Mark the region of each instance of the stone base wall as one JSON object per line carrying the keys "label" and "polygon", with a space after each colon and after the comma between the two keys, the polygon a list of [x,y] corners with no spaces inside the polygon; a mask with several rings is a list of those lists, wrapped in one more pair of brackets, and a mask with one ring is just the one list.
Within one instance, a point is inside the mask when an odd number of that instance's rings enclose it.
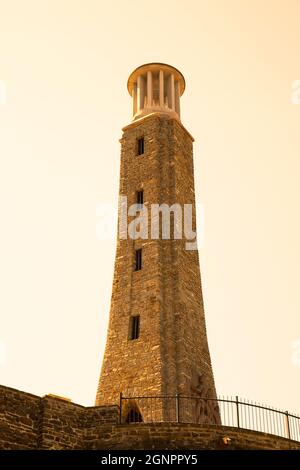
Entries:
{"label": "stone base wall", "polygon": [[82,449],[86,446],[85,442],[87,438],[95,440],[99,438],[99,429],[108,425],[117,425],[119,418],[119,406],[113,406],[85,407],[51,396],[40,397],[4,386],[0,386],[0,449]]}
{"label": "stone base wall", "polygon": [[[99,432],[99,438],[88,442],[87,449],[102,450],[215,450],[300,450],[300,443],[264,433],[239,429],[231,427],[213,425],[207,426],[192,424],[162,423],[154,424],[136,423],[138,424],[132,424],[104,427]],[[229,444],[225,444],[223,440],[226,436],[230,438]]]}
{"label": "stone base wall", "polygon": [[[139,450],[211,450],[264,449],[277,450],[300,449],[300,442],[296,442],[268,434],[228,427],[165,423],[153,424],[140,423],[136,424],[119,424],[119,406],[84,407],[55,397],[47,396],[42,398],[7,387],[0,386],[0,449],[17,449],[21,450],[32,449],[53,449],[122,450],[126,449]],[[230,442],[227,446],[223,441],[224,437],[230,437]]]}

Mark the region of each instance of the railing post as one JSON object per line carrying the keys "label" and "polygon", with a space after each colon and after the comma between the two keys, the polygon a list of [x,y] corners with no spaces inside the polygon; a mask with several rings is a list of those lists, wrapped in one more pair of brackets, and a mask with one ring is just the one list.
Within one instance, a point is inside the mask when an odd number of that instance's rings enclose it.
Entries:
{"label": "railing post", "polygon": [[179,398],[180,398],[178,393],[177,395],[176,393],[176,402],[175,400],[176,406],[176,422],[178,423],[180,422],[179,417],[180,417],[180,413]]}
{"label": "railing post", "polygon": [[287,438],[290,440],[291,439],[290,430],[289,418],[289,414],[287,410],[285,413],[285,416],[286,428],[287,434]]}
{"label": "railing post", "polygon": [[238,396],[236,396],[236,405],[237,421],[237,427],[240,428],[240,424],[239,409],[239,403]]}
{"label": "railing post", "polygon": [[119,412],[120,414],[119,419],[120,425],[122,422],[122,404],[123,396],[121,391],[120,393],[120,399]]}

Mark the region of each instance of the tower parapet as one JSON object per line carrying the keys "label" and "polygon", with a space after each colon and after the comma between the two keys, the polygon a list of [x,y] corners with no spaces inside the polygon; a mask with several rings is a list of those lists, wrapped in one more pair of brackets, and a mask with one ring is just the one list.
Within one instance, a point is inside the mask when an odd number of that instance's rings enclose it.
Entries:
{"label": "tower parapet", "polygon": [[132,72],[128,80],[127,87],[132,98],[133,108],[133,120],[154,112],[167,113],[180,120],[180,98],[184,91],[185,87],[185,80],[182,74],[175,68],[169,65],[161,63],[148,63],[139,67]]}

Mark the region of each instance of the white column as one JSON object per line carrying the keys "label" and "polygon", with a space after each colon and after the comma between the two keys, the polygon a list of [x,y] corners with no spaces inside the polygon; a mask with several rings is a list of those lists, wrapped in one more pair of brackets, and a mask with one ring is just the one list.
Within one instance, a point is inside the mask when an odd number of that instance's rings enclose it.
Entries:
{"label": "white column", "polygon": [[163,70],[160,70],[159,73],[159,103],[160,107],[164,107],[164,74]]}
{"label": "white column", "polygon": [[152,73],[151,71],[147,71],[147,107],[151,107],[152,105],[152,96],[153,98],[152,91]]}
{"label": "white column", "polygon": [[144,107],[145,101],[145,80],[141,75],[141,109],[145,108]]}
{"label": "white column", "polygon": [[174,80],[174,76],[175,75],[171,74],[171,106],[170,106],[173,111],[175,111],[175,95]]}
{"label": "white column", "polygon": [[180,117],[180,85],[178,79],[175,83],[175,110],[179,117]]}
{"label": "white column", "polygon": [[138,76],[137,79],[137,112],[140,112],[144,107],[145,88],[145,82],[142,76]]}
{"label": "white column", "polygon": [[134,82],[132,95],[133,103],[133,115],[135,115],[137,111],[137,84],[135,83]]}
{"label": "white column", "polygon": [[139,75],[137,78],[137,112],[140,112],[141,108],[141,91],[142,93],[141,86],[141,81],[142,77]]}
{"label": "white column", "polygon": [[175,98],[174,79],[174,75],[172,74],[170,74],[168,78],[167,89],[168,107],[169,108],[174,111],[175,111]]}

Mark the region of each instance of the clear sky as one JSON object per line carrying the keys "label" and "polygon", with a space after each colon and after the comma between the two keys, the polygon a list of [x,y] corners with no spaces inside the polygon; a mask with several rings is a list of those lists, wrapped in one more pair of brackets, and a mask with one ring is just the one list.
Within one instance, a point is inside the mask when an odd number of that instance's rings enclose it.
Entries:
{"label": "clear sky", "polygon": [[166,62],[178,68],[186,77],[186,90],[181,100],[182,122],[195,138],[194,152],[196,195],[205,210],[204,244],[200,251],[201,269],[208,334],[218,394],[235,395],[299,412],[300,360],[300,299],[299,276],[300,258],[299,187],[300,165],[300,106],[291,102],[292,83],[300,77],[300,1],[294,0],[127,1],[65,0],[0,0],[0,82],[6,86],[6,100],[0,100],[0,383],[37,394],[57,393],[82,404],[93,405],[105,342],[112,283],[115,241],[100,241],[96,235],[96,207],[104,203],[117,204],[121,128],[131,121],[131,101],[126,89],[127,78],[133,69],[146,62]]}

